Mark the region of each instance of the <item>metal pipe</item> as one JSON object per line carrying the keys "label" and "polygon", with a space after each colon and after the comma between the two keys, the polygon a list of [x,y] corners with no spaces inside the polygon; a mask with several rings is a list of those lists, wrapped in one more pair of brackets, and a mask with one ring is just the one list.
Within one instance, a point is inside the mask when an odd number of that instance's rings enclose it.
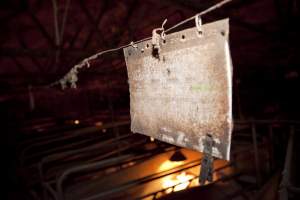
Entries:
{"label": "metal pipe", "polygon": [[272,173],[275,167],[274,162],[275,164],[274,160],[275,162],[274,157],[274,147],[273,143],[274,139],[273,134],[273,129],[272,125],[269,125],[269,141],[270,139],[269,144],[269,159],[270,173]]}
{"label": "metal pipe", "polygon": [[[162,189],[158,191],[145,195],[141,197],[139,197],[133,200],[140,200],[150,196],[155,195],[155,197],[157,193],[165,191],[171,188],[173,189],[177,186],[183,183],[181,182],[177,184],[167,188]],[[213,173],[215,173],[219,171],[227,168],[228,167],[232,166],[233,163],[229,163],[229,164],[222,166],[214,170],[213,169]],[[212,184],[217,183],[215,182],[225,181],[229,179],[227,178],[232,176],[232,175],[228,176],[225,176],[211,183]],[[187,181],[188,182],[190,183],[191,182],[194,180],[198,180],[200,176],[195,176],[195,177]]]}
{"label": "metal pipe", "polygon": [[[60,159],[64,159],[64,158],[79,154],[80,153],[86,153],[92,151],[94,151],[99,148],[102,147],[106,146],[121,139],[127,138],[131,136],[133,134],[130,134],[122,136],[118,139],[112,139],[108,141],[106,141],[96,145],[87,147],[83,149],[77,149],[66,152],[56,154],[48,156],[42,159],[38,165],[38,167],[40,174],[42,180],[44,176],[44,174],[43,169],[44,171],[44,165],[50,162],[56,161]],[[143,141],[128,145],[122,148],[121,150],[127,149],[133,146],[136,146],[136,144],[141,145],[139,144],[144,143],[145,140]],[[98,160],[106,157],[113,154],[116,151],[112,151],[106,154],[102,155],[101,154],[101,158],[98,158]]]}
{"label": "metal pipe", "polygon": [[[26,140],[26,141],[21,143],[22,146],[29,145],[31,145],[27,143],[35,143],[43,141],[41,140],[50,141],[54,138],[60,137],[65,134],[71,134],[71,133],[76,131],[83,130],[90,127],[82,127],[66,125],[65,126],[53,128],[48,131],[41,136],[34,138],[30,140]],[[120,121],[122,122],[110,123],[109,123],[97,128],[103,128],[107,129],[110,128],[115,125],[120,126],[129,125],[130,123],[130,121]],[[28,137],[27,135],[26,137]],[[124,123],[126,124],[123,124]]]}
{"label": "metal pipe", "polygon": [[66,132],[64,137],[56,138],[43,141],[39,143],[35,143],[27,147],[22,151],[20,156],[21,164],[22,165],[24,164],[25,154],[30,150],[35,147],[41,146],[52,143],[69,139],[75,138],[82,135],[90,133],[92,133],[103,130],[104,129],[112,128],[115,126],[119,126],[128,125],[129,123],[129,121],[126,121],[122,122],[117,122],[112,125],[111,124],[100,126],[102,127],[90,127],[84,128],[74,131],[75,130]]}
{"label": "metal pipe", "polygon": [[132,155],[128,154],[130,155],[124,155],[117,157],[104,160],[95,163],[78,166],[72,168],[65,171],[64,172],[60,177],[58,177],[56,184],[58,198],[59,200],[63,200],[64,198],[63,192],[63,188],[62,186],[64,181],[66,177],[77,172],[81,172],[85,170],[98,169],[96,168],[104,167],[108,165],[114,164],[114,163],[122,161],[127,159],[131,157]]}
{"label": "metal pipe", "polygon": [[[200,159],[199,159],[192,161],[184,165],[179,166],[175,168],[147,176],[140,179],[135,180],[122,184],[115,188],[110,189],[99,194],[94,195],[86,198],[83,199],[85,200],[90,200],[102,198],[113,193],[125,190],[135,186],[136,185],[143,184],[172,174],[180,172],[193,167],[199,166],[200,163],[201,165]],[[188,166],[188,165],[193,164],[191,163],[195,163],[195,164]],[[187,166],[189,167],[183,167],[186,166]]]}
{"label": "metal pipe", "polygon": [[[145,161],[145,160],[163,152],[164,153],[172,151],[173,151],[176,149],[171,147],[172,148],[163,149],[162,151],[158,151],[154,152],[155,153],[150,152],[141,156],[140,155],[132,157],[129,159],[125,159],[120,162],[117,162],[117,163],[105,166],[100,167],[113,167],[118,165],[119,166],[129,162]],[[69,169],[62,173],[69,173],[69,175],[73,173],[69,171],[73,169],[74,168],[69,168]],[[82,170],[93,170],[93,166],[90,167],[92,168],[87,168],[89,167],[82,169]],[[82,172],[81,170],[81,169],[77,168],[78,169],[75,173]],[[63,191],[62,184],[61,185],[60,191]],[[61,183],[63,183],[64,179],[62,177]],[[54,183],[56,182],[50,181],[48,182],[52,182]],[[88,166],[87,164],[86,166]],[[60,180],[60,177],[59,178]]]}
{"label": "metal pipe", "polygon": [[256,178],[257,185],[259,186],[261,185],[261,181],[260,166],[258,151],[257,138],[256,129],[256,125],[253,123],[251,127],[252,133],[253,146],[254,150],[255,162]]}
{"label": "metal pipe", "polygon": [[47,183],[42,183],[43,188],[45,189],[44,192],[45,193],[44,198],[44,199],[48,198],[46,196],[46,192],[50,193],[52,197],[56,200],[57,200],[57,196],[56,193],[52,187]]}
{"label": "metal pipe", "polygon": [[[128,189],[130,187],[132,187],[137,184],[140,184],[138,183],[134,183],[134,180],[131,184],[130,182],[124,185],[121,185],[121,188],[117,188],[110,190],[104,192],[106,193],[103,193],[93,196],[87,198],[86,200],[97,198],[99,198],[110,194],[119,191],[117,190],[121,190]],[[135,180],[136,181],[141,181],[141,183],[143,183],[147,181],[151,181],[152,179],[148,180],[146,179],[150,177],[146,177],[142,178],[147,180],[142,181],[144,180]],[[214,170],[215,173],[218,170]],[[158,178],[162,177],[163,176],[159,176]],[[228,166],[233,164],[231,163]],[[173,172],[169,174],[175,173]],[[132,184],[133,184],[134,185],[129,185]],[[237,153],[239,152],[234,152]],[[183,170],[178,170],[181,171]],[[182,167],[181,165],[180,167]],[[117,191],[115,191],[116,189]],[[222,167],[221,168],[222,170]],[[154,178],[153,179],[154,181]]]}
{"label": "metal pipe", "polygon": [[289,138],[288,143],[285,160],[284,169],[282,173],[282,180],[280,185],[279,196],[279,200],[287,200],[289,195],[288,194],[288,188],[290,185],[290,176],[291,164],[293,152],[293,148],[294,130],[294,126],[291,126],[290,129],[290,134]]}
{"label": "metal pipe", "polygon": [[39,152],[26,157],[27,160],[30,159],[38,157],[47,156],[51,154],[58,153],[59,153],[65,150],[66,151],[70,150],[71,149],[80,148],[81,145],[86,145],[90,142],[97,142],[99,140],[103,139],[100,134],[99,138],[90,138],[83,140],[81,140],[77,142],[72,142],[71,144],[63,145],[65,146],[60,146],[57,148],[50,149],[45,151]]}

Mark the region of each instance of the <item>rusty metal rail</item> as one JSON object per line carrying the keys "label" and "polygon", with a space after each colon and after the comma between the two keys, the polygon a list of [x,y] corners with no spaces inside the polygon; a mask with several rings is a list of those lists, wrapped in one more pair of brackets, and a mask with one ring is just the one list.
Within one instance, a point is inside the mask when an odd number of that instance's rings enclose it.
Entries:
{"label": "rusty metal rail", "polygon": [[[98,169],[106,166],[104,166],[102,160],[98,162],[84,165],[78,166],[73,167],[66,170],[59,176],[57,178],[56,183],[56,187],[58,199],[64,199],[63,184],[67,177],[73,174],[79,173],[85,171],[90,171],[96,168]],[[121,166],[125,163],[132,162],[136,162],[138,163],[146,161],[148,159],[152,158],[152,157],[161,153],[165,153],[171,151],[175,151],[175,148],[169,147],[171,148],[166,148],[155,150],[157,152],[151,152],[151,151],[145,155],[140,156],[139,154],[138,156],[132,155],[132,156],[127,158],[127,156],[124,160],[120,160],[120,162],[113,163],[111,164],[107,164],[107,168],[108,167]],[[111,159],[106,159],[109,160]]]}
{"label": "rusty metal rail", "polygon": [[[200,159],[199,159],[178,167],[154,174],[147,176],[137,180],[130,181],[121,185],[117,186],[117,187],[103,193],[97,194],[96,195],[91,197],[87,197],[86,199],[90,199],[107,198],[111,195],[121,191],[136,187],[142,184],[145,184],[163,177],[183,171],[189,169],[193,167],[197,167],[201,164]],[[56,189],[58,193],[58,196],[60,196],[59,200],[64,199],[62,180],[61,179],[59,185],[57,181],[57,185]],[[223,169],[228,167],[233,166],[233,163],[228,163],[230,164],[226,165],[214,170],[213,172],[216,173]],[[244,151],[250,152],[248,151],[251,150],[251,146],[249,149],[249,147],[243,150]],[[74,170],[71,168],[66,170],[68,171],[63,172],[69,174],[69,170],[70,171]],[[149,194],[142,198],[144,198],[152,195],[154,194]],[[237,154],[240,152],[235,152],[232,154]],[[141,200],[141,197],[137,198]]]}
{"label": "rusty metal rail", "polygon": [[[74,133],[68,132],[60,138],[48,138],[51,140],[38,140],[38,144],[32,144],[26,149],[24,155],[25,160],[30,158],[29,153],[33,150],[47,144],[53,144],[55,148],[36,153],[36,156],[42,155],[42,161],[39,165],[38,171],[43,189],[55,199],[61,200],[64,195],[64,184],[58,184],[59,177],[63,174],[77,167],[93,165],[95,163],[100,163],[108,159],[112,156],[120,156],[120,152],[128,153],[131,148],[135,143],[131,141],[122,148],[113,150],[102,155],[96,155],[97,149],[101,149],[103,146],[109,146],[113,148],[117,141],[126,140],[127,136],[122,134],[114,139],[105,138],[106,141],[94,141],[93,145],[87,146],[92,138],[87,138],[83,139],[80,137],[91,131],[98,131],[104,129],[114,128],[114,125],[121,126],[127,126],[130,122],[122,122],[109,126],[104,126],[100,128],[93,129],[80,129],[85,131],[83,132],[78,131]],[[271,142],[277,137],[284,134],[286,130],[290,130],[290,127],[300,127],[300,122],[292,120],[252,120],[242,121],[236,120],[233,135],[233,150],[231,155],[234,161],[234,156],[240,152],[246,152],[251,153],[254,158],[254,163],[256,186],[257,189],[263,184],[266,177],[271,174],[278,165],[277,160],[274,155],[274,144]],[[130,182],[125,185],[120,185],[115,188],[93,196],[87,197],[87,199],[95,199],[107,197],[129,187],[133,188],[150,180],[157,178],[155,177],[143,177],[143,179]],[[235,152],[235,138],[247,141],[247,148],[239,149],[243,151]],[[296,193],[300,191],[297,187],[287,186],[283,183],[280,191],[283,195],[287,192],[292,192]],[[140,161],[147,158],[147,159],[155,154],[147,154],[144,158],[141,154],[131,157]],[[77,162],[68,166],[62,163],[66,161],[69,162],[70,157],[83,162]],[[268,156],[267,159],[262,159],[261,148],[267,149]],[[263,170],[267,162],[269,166],[268,174]],[[70,144],[66,141],[71,141],[72,137],[76,139],[74,143]],[[66,142],[67,146],[61,146],[61,141]],[[141,141],[136,141],[138,146],[144,143],[138,144]],[[63,183],[66,177],[63,177],[61,182]],[[73,149],[72,147],[81,147],[78,149]],[[57,172],[56,167],[61,168]],[[118,162],[117,165],[124,162]],[[87,176],[93,177],[92,174]],[[57,175],[58,179],[54,179]],[[134,134],[128,134],[133,136]],[[150,196],[155,194],[149,194]]]}
{"label": "rusty metal rail", "polygon": [[[119,152],[123,152],[131,148],[143,145],[147,142],[147,138],[137,140],[128,144],[115,149],[111,148],[110,151],[103,152],[103,148],[113,145],[113,147],[117,147],[118,143],[123,143],[121,142],[125,140],[130,138],[133,134],[129,134],[124,136],[119,139],[113,139],[106,142],[103,142],[91,147],[87,147],[83,149],[74,150],[53,155],[51,155],[42,159],[38,166],[40,177],[43,181],[46,178],[53,178],[53,176],[47,176],[48,171],[45,169],[47,165],[52,163],[57,163],[54,168],[55,174],[57,174],[66,168],[63,166],[68,166],[68,163],[74,162],[74,160],[77,160],[77,166],[83,163],[92,162],[98,161],[115,155],[119,153]],[[68,158],[72,158],[71,160]]]}
{"label": "rusty metal rail", "polygon": [[[164,189],[148,194],[145,195],[134,199],[135,200],[139,200],[148,199],[149,197],[154,200],[157,199],[158,195],[158,194],[163,193],[166,191],[172,191],[169,193],[173,193],[175,188],[180,185],[184,183],[188,183],[188,186],[185,188],[190,188],[191,183],[195,180],[199,180],[200,176],[196,176],[191,179],[186,181],[187,182],[181,182],[172,186],[164,188]],[[213,181],[210,185],[215,184],[215,183],[223,181],[224,182],[229,180],[234,177],[236,177],[240,175],[240,173],[238,173],[228,176],[223,176],[223,177],[218,179],[218,180]],[[231,166],[233,164],[231,163],[227,165],[214,170],[213,173],[218,173],[218,171],[220,171],[226,168]]]}
{"label": "rusty metal rail", "polygon": [[[26,147],[25,149],[25,156],[20,158],[23,165],[20,166],[20,176],[26,181],[26,185],[32,187],[36,187],[37,184],[47,176],[44,170],[46,164],[54,163],[56,160],[54,167],[55,168],[53,176],[58,168],[58,166],[67,166],[64,160],[69,156],[73,155],[75,159],[80,160],[81,158],[86,162],[91,162],[95,161],[100,160],[110,155],[114,155],[117,148],[106,154],[102,155],[97,155],[97,149],[101,148],[101,145],[112,146],[109,144],[114,144],[116,146],[116,142],[120,141],[121,139],[128,138],[134,134],[128,134],[124,136],[123,132],[118,138],[112,138],[115,136],[106,133],[100,134],[96,132],[89,134],[85,128],[83,132],[79,131],[83,129],[79,129],[73,136],[73,131],[67,131],[67,138],[66,140],[66,135],[62,133],[59,137],[51,138],[51,141],[47,135],[45,140],[37,140],[39,141],[43,141],[37,144],[29,145],[30,150],[37,153],[31,153],[31,151],[26,152]],[[103,127],[95,127],[99,130],[105,129],[108,131],[116,126],[127,126],[129,125],[128,121],[124,121],[101,126]],[[28,165],[27,163],[28,159],[34,159],[32,164]],[[44,148],[44,144],[50,144],[50,148]],[[68,138],[72,138],[77,139],[70,141]],[[126,127],[127,133],[128,133],[129,129],[130,128]],[[122,149],[124,150],[128,149],[129,144],[127,147]],[[87,155],[90,159],[86,159]],[[78,148],[71,148],[74,146]],[[58,170],[58,172],[62,170]]]}
{"label": "rusty metal rail", "polygon": [[[117,126],[122,126],[129,125],[129,124],[128,120],[124,122],[117,122],[112,124],[104,125],[100,127],[89,127],[80,129],[73,131],[68,131],[65,133],[61,133],[61,135],[53,138],[44,138],[46,139],[35,141],[38,143],[33,143],[22,150],[20,154],[20,163],[22,167],[25,163],[26,159],[31,156],[34,156],[29,152],[35,151],[35,149],[48,145],[52,146],[52,149],[54,149],[56,144],[60,142],[66,142],[69,140],[75,139],[81,137],[87,137],[87,134],[94,134],[104,129],[109,129],[113,128]],[[58,148],[64,149],[60,145]],[[41,154],[41,151],[39,150],[38,154]],[[49,151],[48,149],[45,151]]]}
{"label": "rusty metal rail", "polygon": [[284,168],[282,172],[282,177],[280,185],[279,196],[279,200],[289,200],[292,194],[294,197],[293,199],[298,199],[293,195],[297,194],[299,198],[300,191],[300,187],[295,187],[291,182],[291,177],[293,158],[295,153],[295,139],[294,141],[295,135],[295,127],[293,126],[290,127],[289,138],[286,153],[285,159]]}

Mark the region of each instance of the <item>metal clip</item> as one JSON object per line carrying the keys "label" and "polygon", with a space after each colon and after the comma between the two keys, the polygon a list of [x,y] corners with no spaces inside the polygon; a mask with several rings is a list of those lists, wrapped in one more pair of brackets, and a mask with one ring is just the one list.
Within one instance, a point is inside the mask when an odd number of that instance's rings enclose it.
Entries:
{"label": "metal clip", "polygon": [[[160,42],[160,38],[165,39],[165,35],[164,26],[167,21],[167,19],[165,19],[161,27],[162,28],[159,28],[153,29],[152,34],[152,55],[157,58],[159,58],[159,54],[161,50]],[[157,31],[161,31],[161,34],[158,34]]]}
{"label": "metal clip", "polygon": [[203,150],[204,155],[201,163],[201,167],[199,181],[200,185],[204,185],[206,181],[212,182],[213,180],[213,172],[212,174],[213,168],[213,163],[212,148],[214,144],[214,142],[212,136],[209,134],[207,134],[205,139],[204,142],[204,152]]}
{"label": "metal clip", "polygon": [[202,20],[200,15],[196,15],[195,18],[195,23],[197,30],[198,34],[201,35],[202,35],[203,31],[202,30]]}

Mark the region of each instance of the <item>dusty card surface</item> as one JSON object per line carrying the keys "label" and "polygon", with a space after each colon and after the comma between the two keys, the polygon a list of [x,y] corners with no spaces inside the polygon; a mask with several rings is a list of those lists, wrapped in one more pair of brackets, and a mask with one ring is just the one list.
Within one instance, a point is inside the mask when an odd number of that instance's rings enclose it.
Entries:
{"label": "dusty card surface", "polygon": [[200,33],[195,27],[167,35],[165,39],[160,41],[161,50],[158,57],[152,55],[152,47],[151,40],[138,43],[137,46],[131,46],[124,49],[124,53],[128,71],[130,94],[131,130],[134,132],[144,134],[165,142],[203,152],[203,142],[207,134],[212,135],[214,141],[213,152],[213,156],[223,159],[229,160],[232,126],[232,66],[230,52],[228,42],[229,26],[228,19],[218,21],[203,25]]}

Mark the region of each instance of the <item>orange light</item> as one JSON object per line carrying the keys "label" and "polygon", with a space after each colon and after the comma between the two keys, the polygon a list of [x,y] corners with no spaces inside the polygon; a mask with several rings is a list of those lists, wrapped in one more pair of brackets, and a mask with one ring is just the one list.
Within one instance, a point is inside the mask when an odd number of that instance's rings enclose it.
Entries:
{"label": "orange light", "polygon": [[74,120],[74,124],[78,125],[80,122],[79,120]]}
{"label": "orange light", "polygon": [[95,126],[100,127],[104,124],[100,121],[98,122],[97,123],[96,121]]}
{"label": "orange light", "polygon": [[169,160],[167,160],[161,164],[159,168],[160,171],[163,171],[171,169],[180,165],[184,163],[184,161],[173,162]]}
{"label": "orange light", "polygon": [[188,181],[194,178],[194,176],[190,174],[186,174],[186,172],[182,172],[181,174],[177,175],[177,181],[178,179],[181,184],[177,185],[174,189],[174,191],[178,191],[183,190],[188,187],[188,186],[190,182]]}
{"label": "orange light", "polygon": [[150,141],[153,142],[154,142],[155,139],[152,137],[150,137]]}
{"label": "orange light", "polygon": [[[189,174],[188,174],[185,172],[181,172],[180,174],[175,177],[177,178],[172,177],[168,177],[164,180],[163,181],[162,185],[164,189],[166,189],[165,191],[167,194],[173,192],[171,191],[175,191],[174,192],[186,189],[189,185],[191,180],[196,176]],[[173,186],[175,186],[173,190],[172,189]]]}

